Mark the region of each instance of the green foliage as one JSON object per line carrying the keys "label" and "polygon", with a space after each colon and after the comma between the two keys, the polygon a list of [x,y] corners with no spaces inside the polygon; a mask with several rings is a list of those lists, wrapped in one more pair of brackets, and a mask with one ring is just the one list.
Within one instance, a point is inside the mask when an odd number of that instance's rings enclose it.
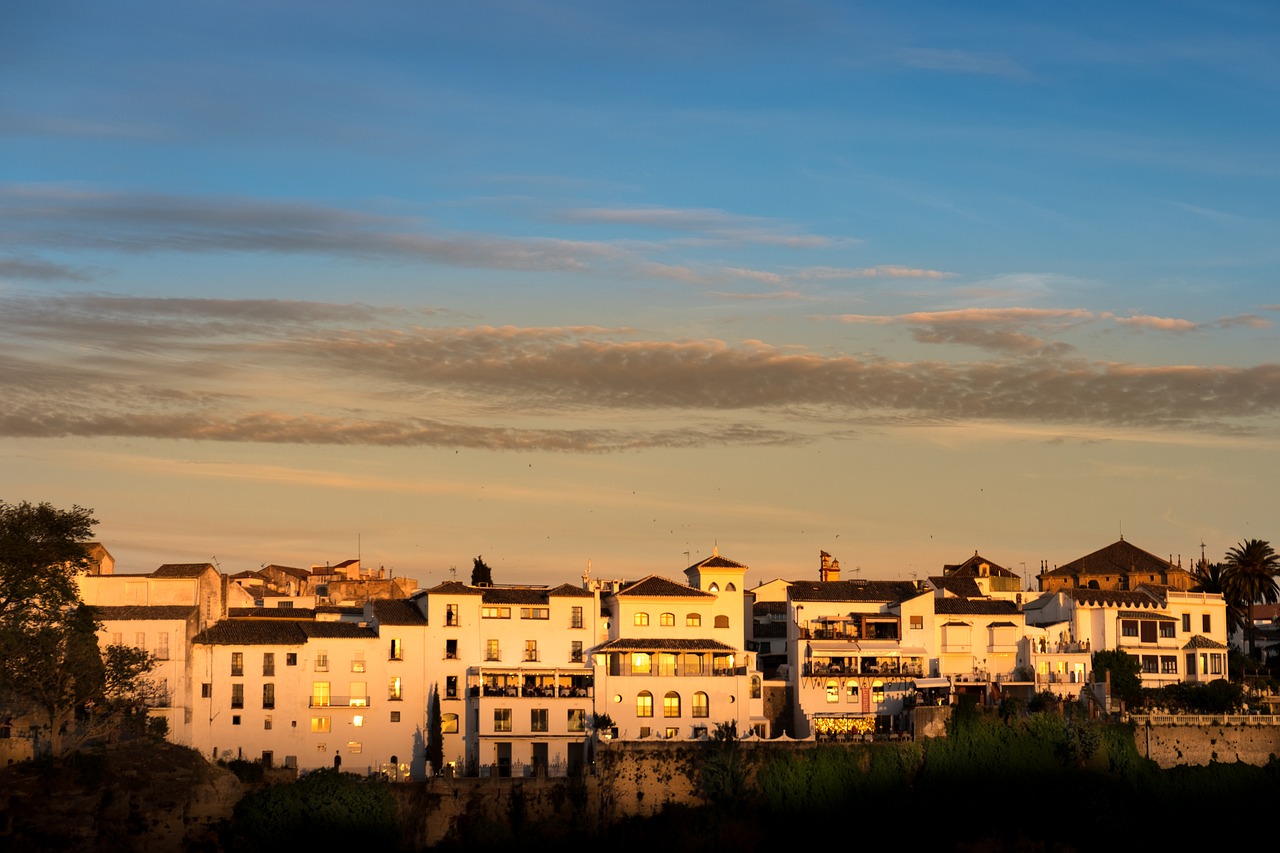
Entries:
{"label": "green foliage", "polygon": [[272,786],[248,793],[235,810],[237,842],[253,849],[291,849],[313,845],[327,850],[346,845],[358,845],[362,850],[394,847],[399,841],[396,802],[386,783],[326,769],[309,773],[295,783]]}
{"label": "green foliage", "polygon": [[79,603],[78,591],[74,579],[75,573],[87,566],[88,561],[84,543],[90,539],[95,521],[91,510],[76,506],[69,510],[60,510],[47,503],[36,505],[26,502],[10,504],[0,500],[0,624],[20,628],[29,623],[39,623],[59,618],[66,609]]}
{"label": "green foliage", "polygon": [[429,701],[427,719],[427,731],[426,758],[435,774],[441,773],[443,766],[443,743],[442,718],[438,686],[432,685]]}
{"label": "green foliage", "polygon": [[594,730],[607,730],[613,728],[616,724],[611,716],[606,713],[601,714],[593,714],[591,725]]}
{"label": "green foliage", "polygon": [[482,556],[476,556],[473,560],[473,568],[471,576],[471,586],[492,585],[493,581],[492,570],[490,566],[483,560]]}
{"label": "green foliage", "polygon": [[735,720],[717,724],[711,739],[705,745],[705,753],[700,770],[700,782],[703,795],[717,805],[725,806],[742,801],[745,789],[746,779],[741,744],[738,738]]}
{"label": "green foliage", "polygon": [[1141,702],[1141,685],[1140,664],[1134,657],[1120,650],[1103,650],[1094,652],[1092,656],[1092,664],[1095,681],[1102,682],[1108,672],[1110,673],[1112,694],[1131,706]]}
{"label": "green foliage", "polygon": [[1246,698],[1242,684],[1222,679],[1204,683],[1190,683],[1180,682],[1156,688],[1143,689],[1141,697],[1141,708],[1145,710],[1163,709],[1171,713],[1208,714],[1238,713],[1243,707]]}

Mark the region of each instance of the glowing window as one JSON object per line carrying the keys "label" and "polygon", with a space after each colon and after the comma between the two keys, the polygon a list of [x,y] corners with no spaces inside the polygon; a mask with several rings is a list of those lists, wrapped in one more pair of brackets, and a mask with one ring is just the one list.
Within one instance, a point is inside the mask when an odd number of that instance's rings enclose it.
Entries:
{"label": "glowing window", "polygon": [[653,716],[653,699],[652,694],[647,691],[642,691],[637,695],[636,704],[636,713],[637,717],[648,718]]}

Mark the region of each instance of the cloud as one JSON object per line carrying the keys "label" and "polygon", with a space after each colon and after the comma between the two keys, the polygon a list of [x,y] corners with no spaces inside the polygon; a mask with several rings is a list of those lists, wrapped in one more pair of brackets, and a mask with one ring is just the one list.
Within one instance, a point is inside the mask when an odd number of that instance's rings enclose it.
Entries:
{"label": "cloud", "polygon": [[825,353],[752,341],[646,339],[638,330],[606,327],[428,326],[423,316],[353,306],[249,300],[168,300],[88,295],[80,297],[0,299],[0,379],[6,398],[0,436],[100,436],[274,443],[460,447],[581,453],[647,448],[807,442],[819,434],[855,436],[859,430],[978,422],[1100,429],[1160,429],[1229,435],[1274,429],[1280,410],[1280,364],[1239,367],[1154,366],[1093,361],[1025,329],[1089,321],[1079,309],[979,309],[845,320],[905,323],[918,340],[967,344],[998,355],[995,359],[963,362],[905,361]]}
{"label": "cloud", "polygon": [[0,280],[22,280],[40,282],[66,281],[83,282],[89,280],[89,276],[85,273],[68,266],[45,261],[38,259],[11,257],[9,258],[0,258]]}
{"label": "cloud", "polygon": [[553,217],[559,221],[576,224],[621,225],[659,231],[698,235],[718,243],[757,244],[801,249],[824,248],[858,242],[850,239],[803,233],[798,226],[774,219],[736,214],[716,209],[690,208],[579,208],[560,211]]}
{"label": "cloud", "polygon": [[1147,315],[1133,315],[1126,317],[1115,317],[1114,322],[1122,326],[1171,332],[1182,333],[1195,330],[1199,325],[1186,319],[1161,317]]}
{"label": "cloud", "polygon": [[923,48],[903,48],[896,51],[895,58],[903,65],[921,69],[987,76],[995,76],[1018,80],[1028,80],[1031,76],[1024,66],[1006,57],[953,49]]}

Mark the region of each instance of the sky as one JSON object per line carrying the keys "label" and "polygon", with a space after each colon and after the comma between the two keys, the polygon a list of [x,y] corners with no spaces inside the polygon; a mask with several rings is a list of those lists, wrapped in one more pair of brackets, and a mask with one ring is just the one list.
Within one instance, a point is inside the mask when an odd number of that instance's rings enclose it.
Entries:
{"label": "sky", "polygon": [[581,577],[672,576],[715,550],[750,567],[747,581],[816,576],[820,549],[836,555],[850,578],[924,578],[975,553],[1030,577],[1124,538],[1184,566],[1250,538],[1280,540],[1280,7],[1268,2],[1001,3],[675,2],[65,2],[48,0],[0,8],[0,487],[0,499],[92,507],[119,572],[147,572],[164,562],[213,562],[230,574],[272,563],[302,567],[353,558],[431,587],[483,555],[500,583],[557,583]]}

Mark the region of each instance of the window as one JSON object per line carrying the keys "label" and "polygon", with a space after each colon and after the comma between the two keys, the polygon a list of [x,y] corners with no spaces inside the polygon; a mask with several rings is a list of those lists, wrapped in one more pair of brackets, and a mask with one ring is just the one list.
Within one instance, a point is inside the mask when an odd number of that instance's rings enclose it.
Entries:
{"label": "window", "polygon": [[651,728],[647,726],[642,726],[639,730],[639,736],[641,739],[650,737],[651,733]]}
{"label": "window", "polygon": [[498,639],[491,639],[486,641],[486,645],[485,660],[490,661],[499,661],[501,658]]}
{"label": "window", "polygon": [[632,660],[631,665],[632,674],[646,674],[651,672],[651,657],[648,653],[640,652],[636,652],[631,655]]}
{"label": "window", "polygon": [[445,623],[447,627],[457,627],[459,624],[459,616],[458,605],[454,604],[446,604]]}
{"label": "window", "polygon": [[534,662],[538,661],[537,640],[526,640],[524,654],[524,661],[529,662]]}
{"label": "window", "polygon": [[692,716],[695,718],[705,718],[709,717],[709,708],[708,697],[705,692],[695,692],[693,696],[692,707]]}
{"label": "window", "polygon": [[634,615],[634,626],[649,626],[649,617],[648,613],[643,612],[639,612]]}
{"label": "window", "polygon": [[1177,660],[1176,656],[1160,656],[1161,672],[1164,674],[1176,674],[1178,670],[1177,667]]}
{"label": "window", "polygon": [[489,606],[483,606],[481,614],[483,619],[509,619],[511,614],[511,607]]}
{"label": "window", "polygon": [[658,674],[661,676],[672,676],[676,675],[676,669],[677,655],[672,653],[658,653]]}
{"label": "window", "polygon": [[232,652],[231,657],[231,677],[243,677],[243,653],[239,652]]}
{"label": "window", "polygon": [[671,718],[677,718],[681,716],[681,700],[678,693],[673,691],[667,693],[664,697],[663,703],[664,711],[664,717]]}
{"label": "window", "polygon": [[161,632],[157,637],[155,656],[158,660],[169,660],[169,634],[166,632]]}
{"label": "window", "polygon": [[139,632],[135,634],[135,645],[137,648],[145,650],[146,646],[145,636],[146,637],[145,632]]}
{"label": "window", "polygon": [[348,704],[352,707],[367,707],[368,703],[368,699],[367,682],[361,681],[358,682],[354,681],[350,683]]}
{"label": "window", "polygon": [[1204,614],[1202,617],[1202,631],[1207,634],[1211,632],[1211,618],[1210,614]]}
{"label": "window", "polygon": [[725,592],[732,592],[736,591],[736,587],[733,582],[728,582],[725,588]]}
{"label": "window", "polygon": [[313,682],[312,707],[325,707],[330,705],[330,682]]}
{"label": "window", "polygon": [[673,613],[662,613],[660,616],[660,626],[667,627],[675,626],[675,618]]}
{"label": "window", "polygon": [[1157,623],[1150,621],[1141,622],[1141,642],[1146,643],[1155,643],[1157,639],[1158,628]]}
{"label": "window", "polygon": [[1122,620],[1121,625],[1121,632],[1123,637],[1138,637],[1138,624],[1136,620]]}
{"label": "window", "polygon": [[399,677],[394,677],[389,680],[388,697],[390,701],[399,701],[403,699],[402,690],[402,679]]}
{"label": "window", "polygon": [[649,718],[653,716],[653,699],[652,694],[647,691],[642,691],[637,695],[636,704],[636,716],[642,718]]}
{"label": "window", "polygon": [[685,654],[684,661],[684,671],[685,675],[701,675],[704,670],[704,662],[702,654],[693,653]]}
{"label": "window", "polygon": [[457,651],[458,642],[455,638],[454,639],[446,640],[445,659],[454,660],[458,659],[458,649]]}
{"label": "window", "polygon": [[719,586],[717,582],[713,582],[708,586],[708,591],[714,593],[719,593]]}
{"label": "window", "polygon": [[571,646],[570,661],[576,663],[581,663],[583,660],[583,645],[582,641],[572,641]]}
{"label": "window", "polygon": [[328,662],[327,652],[323,651],[319,651],[316,655],[315,662],[315,671],[320,672],[327,672],[329,667]]}
{"label": "window", "polygon": [[1191,614],[1185,612],[1182,616],[1182,631],[1188,634],[1191,630]]}
{"label": "window", "polygon": [[241,715],[232,715],[232,725],[237,726],[241,725]]}
{"label": "window", "polygon": [[272,715],[264,715],[264,730],[271,730],[273,726]]}
{"label": "window", "polygon": [[202,683],[201,688],[201,698],[211,698],[212,692],[212,683]]}
{"label": "window", "polygon": [[1223,663],[1225,655],[1219,654],[1212,654],[1210,657],[1210,674],[1220,675],[1224,673]]}
{"label": "window", "polygon": [[353,715],[352,722],[353,727],[363,727],[364,719],[364,715],[357,714]]}
{"label": "window", "polygon": [[1173,622],[1161,622],[1159,625],[1159,633],[1161,638],[1176,638],[1176,624]]}
{"label": "window", "polygon": [[273,709],[275,704],[275,700],[274,683],[263,683],[262,702],[263,709]]}
{"label": "window", "polygon": [[530,710],[530,726],[532,732],[547,732],[549,727],[548,722],[549,713],[547,709],[540,709],[536,708]]}
{"label": "window", "polygon": [[678,737],[679,728],[674,727],[667,727],[665,730],[665,739],[673,739]]}
{"label": "window", "polygon": [[331,718],[326,715],[321,717],[311,717],[311,733],[329,733],[331,730]]}
{"label": "window", "polygon": [[297,662],[297,653],[286,653],[286,666],[296,666]]}
{"label": "window", "polygon": [[576,708],[578,709],[569,709],[567,713],[567,730],[570,732],[585,732],[585,719],[586,713],[584,709]]}
{"label": "window", "polygon": [[441,715],[441,734],[458,733],[458,725],[459,715],[454,713],[446,713]]}
{"label": "window", "polygon": [[701,616],[697,613],[691,613],[686,616],[686,627],[701,627]]}
{"label": "window", "polygon": [[708,730],[706,726],[694,726],[692,729],[692,737],[696,739],[705,739],[708,735]]}
{"label": "window", "polygon": [[111,634],[111,645],[122,645],[122,632],[115,632]]}
{"label": "window", "polygon": [[720,615],[714,617],[714,628],[729,628],[730,624],[729,617],[725,615]]}
{"label": "window", "polygon": [[583,612],[583,607],[579,606],[573,606],[571,613],[571,628],[579,629],[584,627]]}
{"label": "window", "polygon": [[494,732],[512,732],[512,713],[510,708],[498,708],[494,710]]}
{"label": "window", "polygon": [[762,692],[761,679],[757,676],[752,676],[750,683],[750,698],[755,699],[761,698]]}
{"label": "window", "polygon": [[920,630],[923,629],[923,615],[910,615],[910,629]]}
{"label": "window", "polygon": [[347,744],[347,749],[350,754],[360,754],[362,751],[362,743],[358,742],[350,741]]}
{"label": "window", "polygon": [[231,708],[244,708],[244,685],[241,683],[233,683],[231,686]]}
{"label": "window", "polygon": [[364,652],[362,651],[354,651],[351,663],[351,672],[356,673],[362,673],[366,671],[365,667]]}
{"label": "window", "polygon": [[263,654],[263,668],[262,673],[264,677],[274,677],[275,673],[275,662],[274,653],[267,652]]}
{"label": "window", "polygon": [[399,711],[390,711],[390,722],[395,723],[400,722],[401,716],[400,718],[401,712]]}
{"label": "window", "polygon": [[457,699],[458,676],[447,676],[446,679],[445,698],[450,699]]}
{"label": "window", "polygon": [[877,680],[872,683],[872,700],[875,702],[883,702],[885,698],[884,685],[882,681]]}
{"label": "window", "polygon": [[839,701],[839,683],[836,679],[831,679],[826,682],[825,694],[827,703],[835,703]]}
{"label": "window", "polygon": [[1153,655],[1141,655],[1141,671],[1145,674],[1158,672],[1159,660],[1157,656]]}
{"label": "window", "polygon": [[403,646],[401,638],[392,638],[390,644],[389,659],[391,660],[398,661],[403,660]]}
{"label": "window", "polygon": [[846,701],[852,704],[856,704],[859,700],[860,695],[859,686],[857,682],[852,679],[846,682]]}
{"label": "window", "polygon": [[549,607],[523,607],[520,609],[521,619],[544,620],[549,619]]}

